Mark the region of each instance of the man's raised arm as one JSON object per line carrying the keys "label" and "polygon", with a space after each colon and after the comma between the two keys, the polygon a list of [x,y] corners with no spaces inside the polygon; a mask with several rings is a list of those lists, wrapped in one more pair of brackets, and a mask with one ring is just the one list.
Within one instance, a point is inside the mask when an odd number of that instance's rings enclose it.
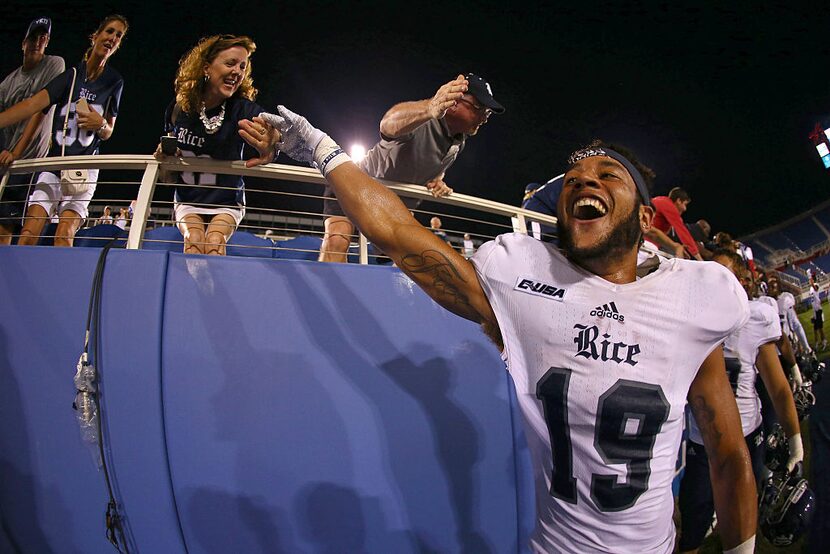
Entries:
{"label": "man's raised arm", "polygon": [[395,105],[387,111],[380,123],[380,131],[383,136],[391,139],[403,136],[413,131],[431,119],[442,119],[449,108],[456,104],[458,100],[462,98],[468,87],[467,81],[463,75],[459,74],[457,78],[441,86],[432,98],[418,101],[403,102]]}
{"label": "man's raised arm", "polygon": [[279,106],[279,116],[265,113],[258,117],[280,130],[284,140],[280,149],[295,160],[314,162],[332,187],[343,210],[365,236],[388,256],[431,297],[443,307],[464,318],[490,326],[495,325],[495,316],[480,284],[473,266],[453,249],[417,222],[397,195],[359,169],[331,138],[309,124],[305,118]]}

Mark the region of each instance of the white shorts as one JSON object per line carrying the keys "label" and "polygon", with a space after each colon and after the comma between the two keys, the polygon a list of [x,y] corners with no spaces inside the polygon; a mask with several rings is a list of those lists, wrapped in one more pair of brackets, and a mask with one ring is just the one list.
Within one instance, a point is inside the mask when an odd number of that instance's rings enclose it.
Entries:
{"label": "white shorts", "polygon": [[226,207],[211,207],[195,206],[190,204],[180,203],[174,203],[174,211],[176,223],[184,235],[184,230],[181,224],[185,216],[190,214],[209,215],[227,214],[233,218],[237,228],[245,214],[245,210],[244,206],[238,208]]}
{"label": "white shorts", "polygon": [[52,172],[42,172],[37,175],[35,187],[28,200],[28,205],[39,205],[45,210],[50,218],[67,210],[71,210],[79,214],[82,219],[86,219],[88,215],[88,206],[96,190],[98,173],[98,169],[88,169],[90,188],[85,192],[78,195],[66,196],[62,195],[59,175]]}

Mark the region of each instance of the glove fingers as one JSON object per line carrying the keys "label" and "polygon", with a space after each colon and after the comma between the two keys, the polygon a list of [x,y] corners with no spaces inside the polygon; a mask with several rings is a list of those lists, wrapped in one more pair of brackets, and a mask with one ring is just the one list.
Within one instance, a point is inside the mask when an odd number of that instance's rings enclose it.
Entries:
{"label": "glove fingers", "polygon": [[281,131],[287,126],[286,120],[281,116],[266,112],[263,112],[258,115],[270,125],[275,128]]}

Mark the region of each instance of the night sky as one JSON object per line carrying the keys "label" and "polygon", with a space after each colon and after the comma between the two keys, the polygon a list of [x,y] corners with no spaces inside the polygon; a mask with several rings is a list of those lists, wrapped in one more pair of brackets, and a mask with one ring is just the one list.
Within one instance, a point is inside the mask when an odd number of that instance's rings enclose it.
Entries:
{"label": "night sky", "polygon": [[823,167],[808,136],[816,123],[830,124],[830,17],[828,13],[784,4],[730,3],[729,7],[682,7],[671,4],[623,2],[574,7],[538,6],[528,3],[452,1],[426,4],[387,2],[177,2],[65,3],[11,2],[0,25],[0,71],[4,76],[22,62],[20,45],[29,21],[43,14],[53,18],[53,34],[48,52],[77,62],[87,46],[87,37],[106,13],[123,13],[132,23],[125,42],[109,63],[125,77],[125,91],[115,134],[101,153],[151,153],[158,141],[164,108],[172,100],[172,83],[179,57],[202,36],[219,33],[248,34],[259,45],[252,62],[259,103],[270,109],[280,102],[304,115],[346,147],[357,141],[369,146],[377,140],[377,126],[385,110],[398,101],[424,99],[457,74],[472,71],[490,80],[495,96],[508,110],[493,118],[469,144],[445,178],[457,191],[512,204],[519,204],[525,183],[545,180],[562,171],[568,152],[596,137],[628,146],[657,173],[656,192],[660,194],[679,184],[694,198],[685,219],[707,218],[715,229],[742,235],[779,222],[830,199],[830,174]]}

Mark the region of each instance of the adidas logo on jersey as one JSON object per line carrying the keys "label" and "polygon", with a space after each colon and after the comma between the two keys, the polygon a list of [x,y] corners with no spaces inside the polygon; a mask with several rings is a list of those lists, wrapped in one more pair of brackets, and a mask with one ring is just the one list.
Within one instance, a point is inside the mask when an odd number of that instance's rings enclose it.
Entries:
{"label": "adidas logo on jersey", "polygon": [[567,290],[545,283],[532,280],[527,278],[519,277],[514,290],[557,300],[562,301]]}
{"label": "adidas logo on jersey", "polygon": [[621,322],[625,320],[624,316],[620,314],[614,302],[613,301],[597,307],[591,311],[589,315],[602,318],[607,318],[617,320]]}

